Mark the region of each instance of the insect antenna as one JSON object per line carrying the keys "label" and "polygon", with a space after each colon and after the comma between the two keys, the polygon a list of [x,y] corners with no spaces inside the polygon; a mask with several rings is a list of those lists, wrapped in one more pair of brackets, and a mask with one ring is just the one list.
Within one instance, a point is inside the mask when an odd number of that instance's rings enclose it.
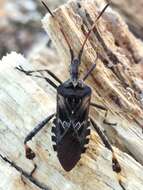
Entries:
{"label": "insect antenna", "polygon": [[47,5],[46,5],[44,1],[41,1],[44,6],[50,14],[53,18],[54,17],[53,13],[51,11]]}
{"label": "insect antenna", "polygon": [[72,61],[74,58],[74,53],[72,49],[69,41],[65,33],[61,27],[59,22],[57,20],[52,12],[49,8],[45,3],[44,1],[41,1],[44,6],[52,17],[56,19],[55,20],[59,23],[60,28],[59,28],[64,37],[67,44],[69,48]]}
{"label": "insect antenna", "polygon": [[81,57],[86,43],[91,33],[96,26],[97,21],[98,21],[103,14],[110,4],[111,3],[109,0],[108,2],[97,17],[94,23],[91,27],[91,28],[86,35],[85,39],[83,43],[80,51],[79,52],[78,59],[79,57],[79,62],[81,62],[80,59],[81,61]]}
{"label": "insect antenna", "polygon": [[[85,81],[91,73],[95,68],[96,67],[96,63],[95,63],[94,63],[86,73],[83,78],[82,80]],[[98,56],[97,56],[95,62],[96,62],[96,61],[98,58]]]}
{"label": "insect antenna", "polygon": [[[45,3],[43,0],[42,3],[51,16],[58,22],[59,26],[59,28],[64,37],[65,40],[68,46],[70,51],[71,59],[72,63],[73,63],[75,64],[71,64],[71,80],[72,80],[74,84],[75,82],[74,86],[78,85],[77,84],[78,78],[78,66],[80,65],[81,61],[81,56],[82,56],[85,45],[91,33],[94,29],[96,26],[97,21],[98,21],[105,11],[110,4],[111,3],[110,0],[108,2],[99,14],[96,19],[94,23],[91,27],[91,28],[88,32],[85,37],[85,39],[79,52],[78,57],[78,58],[74,60],[75,56],[74,58],[74,53],[71,46],[69,41],[66,35],[61,26],[61,23],[56,19],[54,15],[49,8]],[[83,81],[87,79],[87,78],[94,69],[96,66],[96,64],[94,64],[87,72],[84,76],[83,79]],[[77,71],[76,72],[76,73],[73,72]],[[97,61],[97,58],[96,59]]]}

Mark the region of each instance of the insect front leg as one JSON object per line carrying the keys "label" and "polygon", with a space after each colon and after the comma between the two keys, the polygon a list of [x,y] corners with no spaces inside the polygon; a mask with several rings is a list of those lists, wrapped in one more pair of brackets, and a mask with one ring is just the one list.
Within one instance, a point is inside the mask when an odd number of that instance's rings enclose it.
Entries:
{"label": "insect front leg", "polygon": [[46,72],[56,81],[60,84],[62,84],[62,81],[52,72],[46,69],[44,70],[24,70],[22,66],[16,67],[17,71],[18,69],[19,71],[24,73],[25,74],[29,76],[31,76],[44,79],[45,81],[46,79],[46,83],[47,82],[53,87],[57,89],[57,85],[47,77],[42,76],[38,75],[33,75],[33,73],[38,73],[38,71],[41,75],[43,73],[41,72]]}
{"label": "insect front leg", "polygon": [[113,125],[111,126],[116,125],[118,124],[116,123],[111,123],[107,121],[108,109],[103,106],[99,105],[95,103],[89,103],[91,104],[89,105],[102,110],[106,112],[105,113],[103,123],[109,125]]}
{"label": "insect front leg", "polygon": [[55,114],[53,114],[49,116],[37,125],[26,137],[24,141],[25,148],[26,158],[33,160],[35,156],[35,153],[33,151],[27,144],[28,141],[32,140],[32,139],[45,125],[52,119]]}

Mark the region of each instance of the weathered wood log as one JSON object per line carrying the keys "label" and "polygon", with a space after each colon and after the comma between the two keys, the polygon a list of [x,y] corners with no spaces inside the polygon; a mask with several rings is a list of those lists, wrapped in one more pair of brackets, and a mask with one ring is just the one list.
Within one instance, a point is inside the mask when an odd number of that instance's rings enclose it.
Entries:
{"label": "weathered wood log", "polygon": [[[76,189],[101,190],[121,190],[116,173],[112,171],[112,157],[111,152],[104,147],[96,132],[92,130],[91,136],[88,148],[75,168],[69,173],[65,172],[60,165],[55,153],[53,152],[51,140],[51,124],[47,126],[29,143],[37,155],[33,162],[26,159],[24,153],[23,141],[26,134],[33,129],[36,124],[55,111],[56,105],[56,94],[54,90],[50,89],[45,90],[45,83],[40,82],[17,71],[14,67],[21,64],[25,69],[39,68],[41,64],[30,64],[19,54],[13,53],[2,59],[0,66],[0,117],[1,121],[0,134],[0,142],[1,146],[0,153],[1,157],[0,162],[0,166],[1,174],[0,179],[4,182],[0,184],[1,189],[34,189],[71,190]],[[117,126],[110,126],[103,124],[104,114],[101,110],[90,110],[92,115],[99,126],[105,131],[113,145],[122,168],[120,176],[125,190],[143,189],[143,177],[142,172],[143,168],[142,133],[143,116],[142,103],[142,91],[143,87],[142,80],[142,67],[141,63],[143,54],[142,50],[143,44],[132,35],[123,21],[118,14],[109,9],[99,21],[87,44],[82,58],[81,75],[93,64],[98,54],[97,66],[95,70],[86,82],[92,87],[93,93],[92,100],[108,108],[109,110],[108,121],[117,122]],[[103,4],[99,9],[96,5],[96,1],[80,1],[72,1],[61,7],[54,12],[55,16],[69,39],[75,53],[77,54],[85,38],[85,34],[89,29],[103,6]],[[59,30],[59,24],[47,14],[43,21],[45,27],[52,39],[63,61],[62,68],[59,64],[47,62],[47,68],[56,72],[56,74],[64,80],[68,78],[68,66],[70,63],[70,58],[69,51],[62,34]],[[32,178],[29,175],[34,166],[35,162],[38,167]],[[16,167],[20,166],[25,172],[21,180],[21,170]],[[11,168],[7,159],[15,163]]]}
{"label": "weathered wood log", "polygon": [[[135,34],[133,35],[135,35],[141,39],[143,39],[143,30],[142,28],[143,24],[143,20],[142,7],[143,3],[142,0],[134,1],[136,0],[125,0],[127,1],[121,0],[111,0],[111,6],[112,8],[120,13],[128,25],[130,30]],[[101,2],[100,0],[96,0],[97,4],[100,6]]]}
{"label": "weathered wood log", "polygon": [[[112,113],[109,118],[110,120],[117,121],[119,127],[111,127],[105,126],[105,130],[107,131],[112,129],[113,135],[111,140],[118,146],[124,150],[133,154],[136,159],[142,163],[143,156],[138,156],[142,153],[141,146],[137,143],[142,137],[141,129],[143,122],[142,97],[143,84],[142,81],[142,58],[143,54],[142,49],[142,42],[135,38],[129,30],[125,23],[122,20],[119,15],[108,9],[98,23],[97,28],[91,36],[84,51],[81,68],[82,72],[88,70],[95,60],[97,55],[98,55],[97,67],[87,81],[92,87],[94,92],[93,101],[106,106]],[[71,1],[68,5],[62,7],[53,14],[57,15],[57,19],[67,36],[76,54],[78,53],[85,36],[83,32],[87,31],[98,15],[94,13],[99,11],[96,6],[96,1],[88,2],[80,1],[80,4],[75,1]],[[70,60],[69,50],[66,43],[64,40],[62,35],[59,30],[59,26],[55,20],[55,19],[46,17],[43,21],[45,28],[54,41],[60,55],[67,61],[69,66]],[[133,130],[138,131],[136,142],[129,136],[134,133]],[[121,139],[126,141],[125,134],[128,135],[129,141],[127,147],[125,142],[121,143]],[[97,110],[96,117],[97,121],[101,112],[101,111]],[[139,155],[136,151],[140,151]],[[136,150],[132,147],[135,146]]]}
{"label": "weathered wood log", "polygon": [[127,1],[122,0],[118,1],[119,0],[112,0],[112,4],[113,8],[119,11],[124,17],[132,32],[137,36],[142,39],[143,39],[143,30],[142,28],[143,24],[143,20],[142,7],[143,3],[142,0],[138,0],[137,3],[135,0],[131,1],[133,0],[125,0]]}

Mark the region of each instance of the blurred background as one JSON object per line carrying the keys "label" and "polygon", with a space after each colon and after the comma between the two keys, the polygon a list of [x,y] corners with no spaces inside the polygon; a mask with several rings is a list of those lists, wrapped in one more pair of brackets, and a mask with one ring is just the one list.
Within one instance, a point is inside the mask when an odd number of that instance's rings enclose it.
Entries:
{"label": "blurred background", "polygon": [[[14,51],[19,52],[23,54],[27,57],[29,54],[31,49],[41,44],[45,44],[49,45],[49,40],[47,35],[42,27],[41,20],[46,12],[46,11],[42,4],[40,0],[26,0],[22,1],[18,0],[0,0],[0,58],[7,53]],[[112,7],[119,12],[123,16],[129,27],[135,35],[141,39],[143,39],[143,12],[142,14],[143,6],[143,0],[137,0],[139,1],[131,0],[112,0]],[[68,0],[44,0],[52,10]],[[101,0],[97,0],[97,4],[102,1]]]}
{"label": "blurred background", "polygon": [[[42,4],[39,0],[26,0],[22,1],[18,0],[0,0],[0,59],[5,55],[10,52],[13,51],[19,52],[25,55],[27,57],[30,52],[30,50],[34,48],[36,45],[38,46],[43,43],[49,45],[49,40],[47,35],[42,27],[41,20],[45,14],[47,12],[46,11]],[[48,5],[52,10],[59,6],[59,4],[63,4],[66,0],[47,0]]]}

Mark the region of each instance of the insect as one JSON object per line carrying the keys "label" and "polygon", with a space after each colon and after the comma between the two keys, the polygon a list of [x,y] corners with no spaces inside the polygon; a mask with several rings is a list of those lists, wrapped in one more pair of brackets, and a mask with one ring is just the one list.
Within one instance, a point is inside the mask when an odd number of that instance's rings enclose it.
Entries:
{"label": "insect", "polygon": [[[45,119],[32,130],[26,137],[24,141],[25,146],[26,156],[29,159],[34,159],[35,154],[31,148],[26,144],[54,117],[52,131],[53,134],[52,139],[54,143],[53,148],[57,152],[57,156],[64,170],[68,171],[72,170],[80,159],[81,154],[85,153],[86,149],[85,145],[87,145],[89,141],[90,130],[89,126],[93,126],[96,131],[100,137],[104,144],[112,153],[112,166],[113,170],[117,173],[121,173],[121,167],[117,159],[110,143],[105,135],[100,128],[96,123],[93,118],[89,117],[89,111],[90,105],[98,109],[105,111],[105,117],[103,122],[108,125],[116,125],[116,123],[109,123],[106,119],[108,111],[104,106],[91,102],[92,89],[88,86],[84,82],[95,68],[97,63],[94,63],[88,71],[87,71],[82,79],[79,79],[79,67],[81,63],[81,59],[85,45],[91,33],[96,26],[96,24],[99,19],[108,7],[110,3],[107,3],[103,9],[98,16],[95,22],[87,33],[84,41],[77,57],[75,56],[71,46],[65,33],[59,24],[60,31],[64,37],[70,51],[71,58],[70,71],[70,77],[67,81],[63,82],[49,70],[45,70],[59,85],[57,86],[52,80],[47,77],[43,77],[50,85],[56,89],[57,93],[57,108],[56,113],[49,116]],[[16,68],[27,75],[31,76],[35,72],[40,72],[44,70],[28,71],[25,70],[20,66]],[[47,6],[44,2],[42,2],[52,17],[56,20],[54,15]]]}

